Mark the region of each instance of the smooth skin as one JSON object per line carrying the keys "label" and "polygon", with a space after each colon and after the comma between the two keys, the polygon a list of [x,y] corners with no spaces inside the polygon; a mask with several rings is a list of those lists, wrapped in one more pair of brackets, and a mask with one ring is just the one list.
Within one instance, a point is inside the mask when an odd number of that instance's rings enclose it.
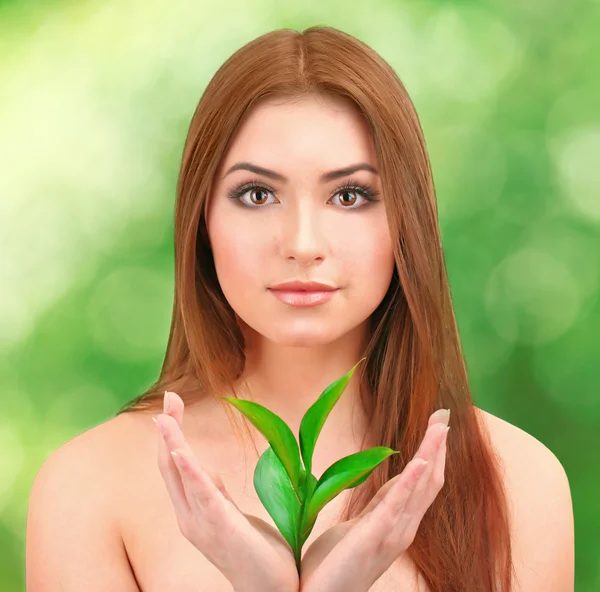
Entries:
{"label": "smooth skin", "polygon": [[218,475],[210,475],[203,469],[182,432],[184,403],[176,393],[170,392],[165,397],[163,413],[154,418],[162,435],[159,439],[158,465],[173,503],[180,531],[232,584],[237,592],[287,592],[298,590],[305,592],[366,592],[375,582],[412,543],[423,516],[443,486],[446,451],[448,415],[445,410],[438,410],[431,415],[426,433],[418,451],[402,472],[384,485],[358,517],[334,526],[326,531],[309,546],[302,560],[300,582],[291,548],[277,529],[257,517],[242,512],[230,496]]}

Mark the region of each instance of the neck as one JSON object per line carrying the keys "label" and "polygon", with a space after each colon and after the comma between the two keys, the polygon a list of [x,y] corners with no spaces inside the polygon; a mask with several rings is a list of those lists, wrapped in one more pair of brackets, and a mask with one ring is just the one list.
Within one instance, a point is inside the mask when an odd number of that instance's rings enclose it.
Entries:
{"label": "neck", "polygon": [[[362,356],[368,326],[365,322],[335,341],[309,347],[282,345],[266,339],[245,327],[246,365],[242,375],[235,384],[237,394],[241,398],[261,404],[280,417],[292,430],[297,438],[302,418],[328,386],[349,372]],[[353,439],[359,444],[365,433],[366,418],[360,397],[359,382],[355,373],[328,416],[321,432],[323,440],[339,438],[345,442]]]}

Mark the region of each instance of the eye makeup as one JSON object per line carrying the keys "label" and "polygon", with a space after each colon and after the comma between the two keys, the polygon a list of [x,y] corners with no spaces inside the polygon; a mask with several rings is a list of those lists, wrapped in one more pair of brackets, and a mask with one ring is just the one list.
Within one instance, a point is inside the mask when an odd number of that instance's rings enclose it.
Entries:
{"label": "eye makeup", "polygon": [[[340,206],[344,209],[359,209],[370,203],[379,201],[376,197],[381,193],[371,185],[367,183],[362,183],[355,179],[349,179],[334,190],[332,197],[341,192],[355,192],[365,199],[366,203],[360,206],[350,205],[352,206]],[[249,181],[228,190],[226,194],[229,199],[237,200],[250,190],[255,189],[275,193],[275,191],[258,178],[254,178]],[[260,207],[266,204],[258,204],[248,205],[247,203],[239,202],[243,207],[254,208]]]}

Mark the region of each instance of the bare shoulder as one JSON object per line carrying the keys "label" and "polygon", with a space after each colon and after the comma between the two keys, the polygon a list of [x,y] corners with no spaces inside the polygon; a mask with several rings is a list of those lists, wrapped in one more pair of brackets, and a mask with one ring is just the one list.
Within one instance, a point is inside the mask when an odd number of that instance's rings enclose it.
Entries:
{"label": "bare shoulder", "polygon": [[475,408],[479,420],[487,431],[491,441],[504,469],[506,477],[510,485],[519,488],[526,487],[529,491],[532,481],[541,483],[549,481],[569,486],[564,468],[554,453],[544,444],[536,438],[522,429],[482,409]]}
{"label": "bare shoulder", "polygon": [[574,590],[574,519],[569,481],[563,466],[554,453],[540,441],[520,428],[486,411],[476,408],[477,417],[487,431],[502,466],[510,509],[514,560],[517,578],[516,592],[541,589],[551,592]]}
{"label": "bare shoulder", "polygon": [[116,510],[120,495],[119,484],[124,482],[130,468],[129,461],[132,455],[135,439],[133,435],[140,432],[146,420],[135,413],[131,414],[126,413],[111,418],[80,433],[62,444],[45,459],[36,476],[34,486],[50,481],[58,483],[72,483],[80,494],[84,492],[95,501],[97,510],[105,513],[105,518],[110,521],[118,519]]}
{"label": "bare shoulder", "polygon": [[141,418],[145,413],[133,412],[135,413],[124,413],[112,417],[102,422],[97,424],[77,435],[63,445],[62,449],[80,447],[93,448],[100,447],[99,452],[104,451],[111,453],[122,444],[122,438],[127,436],[128,430],[140,424]]}
{"label": "bare shoulder", "polygon": [[123,445],[128,440],[125,436],[136,419],[118,416],[87,430],[62,444],[47,457],[35,476],[29,499],[27,518],[26,557],[26,575],[27,589],[38,592],[61,590],[85,590],[92,592],[109,589],[118,592],[131,592],[139,590],[121,537],[120,510],[119,499],[122,494],[128,462]]}
{"label": "bare shoulder", "polygon": [[526,463],[531,457],[548,459],[554,457],[558,461],[552,452],[541,442],[533,436],[517,426],[480,408],[475,407],[476,416],[480,424],[488,434],[495,451],[498,455],[502,464],[510,463],[511,467],[504,467],[505,469],[514,468],[511,460],[521,460]]}
{"label": "bare shoulder", "polygon": [[[65,464],[82,472],[82,474],[100,470],[113,471],[118,471],[120,462],[134,438],[134,434],[139,432],[143,425],[148,420],[139,413],[124,413],[104,421],[78,434],[61,445],[47,458],[45,464],[51,462],[56,465]],[[72,460],[73,464],[60,462]]]}

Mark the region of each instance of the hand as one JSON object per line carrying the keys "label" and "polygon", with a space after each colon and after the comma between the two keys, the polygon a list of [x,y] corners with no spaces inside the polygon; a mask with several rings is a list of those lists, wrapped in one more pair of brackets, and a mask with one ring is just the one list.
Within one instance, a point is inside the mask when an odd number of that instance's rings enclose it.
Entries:
{"label": "hand", "polygon": [[[170,409],[166,409],[154,419],[164,436],[159,438],[159,468],[172,501],[180,531],[212,564],[216,566],[237,590],[252,592],[256,591],[283,592],[298,591],[299,579],[295,559],[290,546],[278,530],[259,518],[242,512],[230,496],[219,475],[209,475],[202,467],[186,440],[182,431],[184,404],[180,397],[173,392],[169,392]],[[176,463],[170,451],[175,451],[180,454],[181,463]]]}
{"label": "hand", "polygon": [[[446,420],[442,409],[431,414],[425,436],[415,456],[406,466],[402,472],[383,485],[360,515],[353,519],[334,526],[320,535],[308,548],[301,562],[301,574],[300,591],[309,592],[368,591],[375,582],[412,543],[423,516],[443,486],[446,454]],[[420,459],[424,459],[429,464],[422,468]]]}

